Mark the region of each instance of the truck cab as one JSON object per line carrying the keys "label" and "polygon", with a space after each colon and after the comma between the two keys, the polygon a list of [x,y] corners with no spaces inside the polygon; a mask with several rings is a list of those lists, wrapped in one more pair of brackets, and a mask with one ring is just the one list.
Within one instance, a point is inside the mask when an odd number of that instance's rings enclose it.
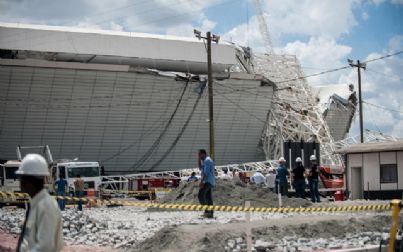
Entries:
{"label": "truck cab", "polygon": [[85,193],[89,189],[94,189],[95,191],[99,191],[99,186],[101,182],[100,173],[100,167],[98,162],[72,162],[65,162],[57,163],[55,168],[55,176],[54,180],[58,179],[60,175],[67,180],[69,192],[74,192],[74,182],[77,178],[79,174],[84,181],[84,185]]}
{"label": "truck cab", "polygon": [[20,161],[14,160],[10,160],[0,166],[0,190],[5,191],[12,191],[17,192],[15,191],[20,191],[20,184],[18,179],[18,175],[14,174],[18,169],[21,163]]}

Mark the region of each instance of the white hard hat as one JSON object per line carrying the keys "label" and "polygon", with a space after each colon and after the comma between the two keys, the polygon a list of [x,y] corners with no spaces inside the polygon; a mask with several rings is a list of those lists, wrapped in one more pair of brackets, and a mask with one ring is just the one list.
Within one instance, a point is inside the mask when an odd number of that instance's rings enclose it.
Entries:
{"label": "white hard hat", "polygon": [[299,157],[297,157],[296,160],[296,162],[302,162],[302,159]]}
{"label": "white hard hat", "polygon": [[41,155],[37,154],[27,154],[23,159],[19,168],[16,172],[16,174],[20,175],[24,175],[42,177],[49,176],[50,174],[48,168],[47,162],[46,161]]}
{"label": "white hard hat", "polygon": [[285,158],[284,157],[280,157],[278,161],[281,162],[286,162]]}
{"label": "white hard hat", "polygon": [[316,161],[317,160],[315,155],[311,155],[310,157],[310,161]]}
{"label": "white hard hat", "polygon": [[263,169],[259,168],[258,167],[257,172],[262,172],[262,170]]}

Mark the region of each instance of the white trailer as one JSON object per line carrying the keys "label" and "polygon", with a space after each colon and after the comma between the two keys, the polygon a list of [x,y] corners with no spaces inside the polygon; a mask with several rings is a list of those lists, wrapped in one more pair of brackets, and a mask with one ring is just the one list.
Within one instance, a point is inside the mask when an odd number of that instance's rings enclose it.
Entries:
{"label": "white trailer", "polygon": [[52,174],[54,181],[61,176],[66,179],[68,184],[69,192],[74,192],[74,182],[77,178],[79,174],[84,181],[84,188],[86,192],[89,189],[93,189],[98,192],[99,191],[99,187],[101,183],[100,171],[100,167],[98,162],[86,162],[68,161],[66,162],[60,162],[56,163],[53,167]]}

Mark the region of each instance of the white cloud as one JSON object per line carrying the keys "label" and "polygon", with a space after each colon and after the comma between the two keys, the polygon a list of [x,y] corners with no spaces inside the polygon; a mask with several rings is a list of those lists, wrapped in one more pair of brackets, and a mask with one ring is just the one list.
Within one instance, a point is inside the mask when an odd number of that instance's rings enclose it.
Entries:
{"label": "white cloud", "polygon": [[397,122],[393,127],[392,131],[392,135],[399,137],[402,137],[403,139],[403,120],[401,120]]}
{"label": "white cloud", "polygon": [[369,18],[369,14],[368,13],[364,11],[361,16],[363,20],[368,20]]}
{"label": "white cloud", "polygon": [[[307,43],[299,41],[288,43],[282,50],[287,54],[296,55],[300,61],[302,66],[307,67],[302,70],[307,74],[319,72],[322,70],[335,68],[346,64],[345,59],[351,52],[352,48],[348,46],[338,44],[334,39],[322,37],[311,37]],[[338,83],[339,73],[335,73],[333,74],[327,74],[309,78],[308,80],[310,84],[317,85],[333,84]]]}
{"label": "white cloud", "polygon": [[237,26],[228,31],[222,35],[223,39],[229,41],[236,43],[243,46],[249,46],[256,51],[262,51],[264,45],[263,41],[262,36],[259,30],[259,24],[256,16],[250,17],[249,26],[245,23]]}
{"label": "white cloud", "polygon": [[403,0],[392,0],[390,1],[394,4],[403,4]]}
{"label": "white cloud", "polygon": [[286,0],[267,0],[265,6],[265,10],[269,15],[268,23],[272,34],[277,38],[283,34],[298,34],[318,36],[329,36],[333,38],[336,38],[343,34],[348,33],[357,23],[353,13],[353,8],[359,1],[351,0],[339,0],[336,5],[333,1],[307,0],[300,1]]}
{"label": "white cloud", "polygon": [[[399,55],[381,60],[374,61],[367,64],[367,70],[362,70],[362,89],[364,105],[364,114],[365,128],[373,130],[380,130],[388,134],[403,137],[403,113],[403,100],[400,98],[403,97],[403,72],[400,70],[403,69],[403,57]],[[401,43],[401,36],[394,36],[389,42],[389,48],[379,52],[369,54],[363,61],[375,59],[395,51],[393,47],[397,44]],[[357,83],[357,75],[356,68],[349,73],[340,75],[340,82],[346,82]],[[353,132],[358,132],[358,121],[357,119],[353,127]]]}
{"label": "white cloud", "polygon": [[403,48],[403,35],[397,35],[393,37],[392,37],[389,42],[389,46],[390,50],[395,51],[402,50]]}
{"label": "white cloud", "polygon": [[7,22],[23,22],[40,24],[74,26],[142,32],[165,34],[169,31],[173,31],[177,28],[190,27],[194,23],[199,26],[209,28],[215,25],[205,17],[203,11],[211,6],[222,3],[225,0],[208,0],[202,1],[180,0],[156,0],[142,1],[120,0],[73,0],[67,1],[45,0],[22,0],[18,1],[6,0],[0,0],[0,21]]}

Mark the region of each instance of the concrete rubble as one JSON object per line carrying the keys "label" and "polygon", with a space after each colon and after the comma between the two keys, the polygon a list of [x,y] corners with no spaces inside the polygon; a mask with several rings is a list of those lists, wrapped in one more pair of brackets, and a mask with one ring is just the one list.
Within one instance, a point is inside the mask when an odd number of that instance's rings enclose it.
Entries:
{"label": "concrete rubble", "polygon": [[[73,246],[92,246],[102,248],[108,248],[114,251],[162,251],[165,247],[153,247],[160,243],[161,239],[166,239],[164,246],[176,246],[171,242],[186,238],[179,237],[181,233],[175,230],[184,225],[189,225],[196,230],[200,227],[205,226],[214,227],[221,226],[212,230],[220,230],[224,225],[239,224],[241,232],[244,228],[245,212],[215,212],[215,219],[207,219],[201,218],[201,212],[193,211],[161,211],[157,209],[150,211],[144,208],[124,207],[104,207],[86,208],[81,212],[74,208],[68,208],[62,212],[63,220],[63,233],[66,244]],[[390,214],[372,212],[330,213],[326,212],[308,213],[264,213],[252,212],[251,221],[261,221],[276,225],[280,220],[289,222],[290,228],[286,225],[282,227],[268,226],[253,229],[253,251],[286,251],[300,251],[360,247],[373,244],[379,244],[380,240],[388,238],[389,220],[385,219]],[[236,185],[231,181],[218,184],[215,193],[215,199],[218,205],[229,201],[229,205],[239,205],[246,199],[252,201],[251,206],[264,206],[269,207],[277,204],[274,194],[264,192],[270,196],[261,196],[264,189],[252,189],[256,192],[246,197],[243,191],[249,193],[250,187],[243,185]],[[230,231],[218,231],[210,236],[199,237],[195,234],[190,239],[197,239],[194,244],[200,244],[201,249],[196,251],[221,251],[236,252],[245,251],[246,243],[243,233],[237,235]],[[19,235],[25,214],[25,210],[16,208],[0,208],[0,232]],[[178,189],[171,192],[163,202],[169,202],[174,199],[179,203],[196,203],[194,198],[197,191],[197,183],[187,185],[181,185]],[[311,205],[309,201],[300,199],[288,198],[283,198],[283,202],[292,207]],[[295,226],[291,218],[304,218],[308,217],[308,223]],[[310,220],[321,218],[327,221],[320,224],[310,224]],[[363,222],[355,218],[368,218],[372,221]],[[341,218],[343,222],[333,222],[332,218]],[[176,251],[182,251],[179,246]]]}
{"label": "concrete rubble", "polygon": [[[296,236],[286,236],[281,239],[271,239],[266,240],[260,239],[253,241],[252,246],[252,251],[258,252],[277,251],[309,251],[316,250],[314,251],[341,249],[361,248],[367,246],[375,245],[379,246],[382,240],[386,240],[390,237],[388,232],[363,232],[354,234],[346,233],[344,237],[327,239],[321,238],[300,238]],[[225,248],[225,252],[240,252],[247,246],[246,241],[242,236],[235,239],[229,239]]]}

